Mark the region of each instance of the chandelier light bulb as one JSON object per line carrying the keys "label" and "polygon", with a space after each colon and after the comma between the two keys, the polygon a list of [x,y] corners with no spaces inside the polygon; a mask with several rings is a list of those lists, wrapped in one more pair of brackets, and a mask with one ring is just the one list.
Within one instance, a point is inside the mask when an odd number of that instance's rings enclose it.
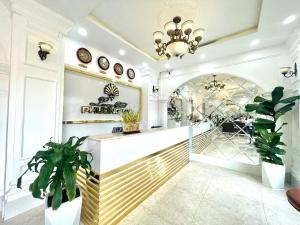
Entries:
{"label": "chandelier light bulb", "polygon": [[174,32],[176,28],[176,24],[172,21],[168,22],[167,22],[164,27],[165,30],[169,36]]}
{"label": "chandelier light bulb", "polygon": [[196,41],[200,42],[202,39],[204,35],[204,29],[202,28],[198,28],[200,29],[196,29],[193,33],[193,35]]}
{"label": "chandelier light bulb", "polygon": [[189,21],[185,21],[182,25],[181,28],[183,32],[187,35],[191,34],[193,27],[193,21],[191,20],[187,20]]}
{"label": "chandelier light bulb", "polygon": [[155,31],[157,32],[154,32],[153,36],[156,43],[162,42],[161,41],[163,37],[163,32],[159,31]]}

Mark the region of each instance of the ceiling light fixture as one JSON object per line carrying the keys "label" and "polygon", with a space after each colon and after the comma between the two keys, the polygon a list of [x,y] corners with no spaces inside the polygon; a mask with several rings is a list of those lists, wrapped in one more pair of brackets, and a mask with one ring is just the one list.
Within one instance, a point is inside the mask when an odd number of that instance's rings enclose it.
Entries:
{"label": "ceiling light fixture", "polygon": [[217,91],[221,91],[219,90],[224,89],[225,85],[225,83],[216,80],[216,75],[213,75],[213,81],[211,81],[204,85],[204,88],[209,91],[212,91],[213,92],[217,90]]}
{"label": "ceiling light fixture", "polygon": [[283,20],[282,24],[285,25],[289,24],[295,21],[296,20],[296,16],[294,15],[292,15],[288,17]]}
{"label": "ceiling light fixture", "polygon": [[255,39],[250,42],[250,46],[252,46],[252,47],[257,45],[261,42],[260,41],[259,39]]}
{"label": "ceiling light fixture", "polygon": [[170,39],[168,42],[164,43],[162,41],[163,36],[163,32],[159,31],[154,32],[153,35],[155,43],[155,48],[158,55],[161,56],[165,55],[168,59],[174,56],[182,58],[186,53],[194,54],[196,50],[200,47],[200,41],[203,39],[204,29],[201,28],[194,30],[193,35],[194,39],[189,40],[192,32],[193,24],[193,20],[188,20],[182,23],[179,29],[179,24],[181,21],[181,17],[177,16],[173,18],[173,21],[167,22],[164,27],[165,30]]}
{"label": "ceiling light fixture", "polygon": [[77,31],[78,31],[78,33],[82,36],[87,36],[87,32],[84,28],[80,27],[79,27]]}
{"label": "ceiling light fixture", "polygon": [[121,49],[120,48],[119,53],[122,57],[123,56],[125,55],[125,50]]}
{"label": "ceiling light fixture", "polygon": [[144,67],[148,67],[148,64],[144,62],[142,65]]}

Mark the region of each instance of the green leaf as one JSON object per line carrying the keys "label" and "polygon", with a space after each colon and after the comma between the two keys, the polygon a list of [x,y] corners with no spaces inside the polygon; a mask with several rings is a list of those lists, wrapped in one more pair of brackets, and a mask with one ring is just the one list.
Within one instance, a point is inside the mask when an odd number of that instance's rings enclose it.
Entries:
{"label": "green leaf", "polygon": [[30,191],[32,192],[32,196],[35,198],[37,198],[42,199],[41,195],[42,195],[40,188],[38,186],[39,181],[39,177],[38,176],[30,186]]}
{"label": "green leaf", "polygon": [[52,205],[51,205],[53,210],[55,210],[59,208],[61,204],[62,200],[62,187],[60,182],[58,183],[57,184],[55,188],[54,194],[52,200]]}
{"label": "green leaf", "polygon": [[256,96],[254,99],[254,102],[259,102],[268,101],[268,100],[260,96]]}
{"label": "green leaf", "polygon": [[56,151],[52,154],[51,154],[50,158],[51,156],[51,160],[54,165],[60,162],[63,158],[63,152],[61,148],[60,151]]}
{"label": "green leaf", "polygon": [[275,87],[271,94],[272,96],[272,102],[276,103],[275,104],[279,103],[279,102],[283,96],[283,92],[284,88],[279,86],[280,87]]}
{"label": "green leaf", "polygon": [[254,111],[258,108],[258,104],[248,104],[245,106],[246,112],[250,112]]}
{"label": "green leaf", "polygon": [[75,198],[76,192],[76,173],[73,169],[71,164],[65,164],[64,166],[63,175],[65,182],[67,192],[68,200],[71,201]]}
{"label": "green leaf", "polygon": [[49,161],[42,166],[39,174],[39,178],[38,187],[43,189],[44,191],[47,188],[49,179],[53,171],[54,167],[54,165],[50,162],[52,161]]}
{"label": "green leaf", "polygon": [[280,103],[290,103],[295,102],[295,101],[300,99],[300,95],[296,96],[289,97],[281,100],[280,99]]}
{"label": "green leaf", "polygon": [[295,104],[295,102],[291,102],[293,103],[290,103],[278,109],[275,114],[275,119],[278,120],[278,118],[285,114],[286,112],[291,111]]}

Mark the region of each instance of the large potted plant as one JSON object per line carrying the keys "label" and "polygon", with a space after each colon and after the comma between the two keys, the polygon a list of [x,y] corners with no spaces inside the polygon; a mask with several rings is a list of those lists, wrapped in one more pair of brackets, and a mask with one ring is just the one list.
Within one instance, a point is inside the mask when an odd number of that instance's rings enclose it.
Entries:
{"label": "large potted plant", "polygon": [[86,139],[87,137],[78,138],[73,136],[65,143],[56,143],[51,140],[43,146],[44,149],[37,152],[27,164],[27,170],[18,178],[17,187],[21,189],[22,181],[22,177],[29,171],[37,173],[38,175],[29,188],[34,198],[46,199],[45,204],[45,225],[80,225],[80,218],[82,199],[81,193],[79,188],[76,184],[76,174],[79,169],[82,168],[88,177],[91,168],[92,154],[78,149]]}
{"label": "large potted plant", "polygon": [[262,161],[262,178],[263,184],[274,189],[284,189],[285,173],[285,166],[282,157],[286,152],[282,147],[286,145],[280,140],[283,134],[282,129],[288,123],[279,122],[279,119],[287,112],[292,110],[295,105],[295,102],[300,99],[300,96],[294,96],[286,98],[283,98],[284,92],[284,87],[276,87],[271,94],[271,99],[266,99],[260,96],[256,96],[254,100],[255,104],[246,104],[246,111],[249,112],[255,111],[258,115],[258,117],[253,124],[255,131],[255,145]]}
{"label": "large potted plant", "polygon": [[123,122],[123,133],[128,134],[132,133],[136,133],[140,132],[139,127],[140,117],[140,113],[132,110],[127,110],[129,111],[122,112],[120,115]]}

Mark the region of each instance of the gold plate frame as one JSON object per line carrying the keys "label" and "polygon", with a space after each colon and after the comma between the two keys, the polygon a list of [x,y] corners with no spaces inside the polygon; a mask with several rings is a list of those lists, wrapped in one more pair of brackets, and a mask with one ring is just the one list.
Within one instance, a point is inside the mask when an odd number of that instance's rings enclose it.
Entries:
{"label": "gold plate frame", "polygon": [[[139,107],[140,119],[142,115],[143,102],[142,104],[142,88],[138,86],[131,83],[120,80],[114,79],[104,74],[100,73],[95,73],[80,69],[69,65],[65,65],[65,71],[71,71],[79,74],[85,76],[87,76],[115,83],[120,85],[136,89],[139,93]],[[71,120],[73,121],[69,120],[67,121],[63,121],[63,124],[78,124],[97,123],[110,123],[123,122],[120,120]]]}

